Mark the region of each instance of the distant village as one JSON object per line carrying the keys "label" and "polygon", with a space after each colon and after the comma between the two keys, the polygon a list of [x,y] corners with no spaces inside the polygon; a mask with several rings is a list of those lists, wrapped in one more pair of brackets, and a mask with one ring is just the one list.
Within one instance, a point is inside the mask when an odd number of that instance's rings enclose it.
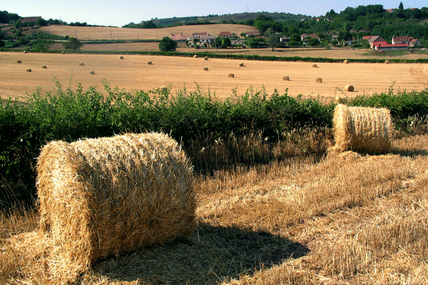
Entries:
{"label": "distant village", "polygon": [[[410,47],[417,47],[421,45],[421,42],[415,38],[407,36],[393,36],[390,45],[385,39],[378,35],[373,35],[369,36],[363,36],[362,40],[367,40],[371,49],[380,51],[395,50],[406,50]],[[212,45],[216,37],[223,38],[231,38],[231,42],[232,46],[243,45],[243,39],[227,31],[223,31],[216,35],[209,34],[206,32],[193,33],[190,37],[183,33],[177,34],[171,34],[170,38],[178,43],[189,43],[193,46],[196,42],[200,44]],[[319,36],[315,34],[305,34],[300,35],[300,39],[303,45],[307,45],[310,38],[314,38],[321,42],[321,40]],[[258,32],[246,32],[245,37],[258,37],[267,38]],[[350,46],[361,42],[353,38],[343,42],[344,45]],[[290,41],[290,37],[280,36],[278,41],[286,45]],[[339,35],[332,35],[332,40],[337,41]]]}

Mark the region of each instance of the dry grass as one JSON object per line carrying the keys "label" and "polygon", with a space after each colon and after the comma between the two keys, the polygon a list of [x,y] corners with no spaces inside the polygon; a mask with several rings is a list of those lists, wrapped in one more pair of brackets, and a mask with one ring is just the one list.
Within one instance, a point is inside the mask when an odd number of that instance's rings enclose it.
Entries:
{"label": "dry grass", "polygon": [[[256,91],[265,88],[268,94],[273,93],[275,89],[281,93],[288,87],[288,94],[294,96],[301,94],[307,95],[331,97],[337,95],[337,87],[343,88],[352,77],[352,84],[359,87],[350,96],[385,92],[392,84],[396,90],[424,90],[428,85],[428,64],[390,64],[392,65],[356,63],[345,65],[341,63],[323,63],[321,75],[318,68],[308,68],[308,63],[296,62],[271,62],[255,61],[245,68],[239,67],[239,60],[210,59],[210,70],[209,74],[201,72],[206,63],[192,58],[128,55],[125,60],[118,60],[118,55],[64,54],[52,54],[30,53],[25,54],[25,63],[27,67],[37,70],[42,64],[50,67],[42,73],[34,73],[30,78],[16,62],[22,57],[22,53],[3,52],[0,58],[0,94],[3,98],[24,96],[35,92],[39,86],[42,93],[55,91],[55,85],[52,79],[55,77],[63,84],[69,83],[71,75],[74,84],[81,83],[83,87],[100,86],[104,77],[111,86],[116,86],[127,91],[138,90],[150,91],[159,87],[171,85],[173,90],[185,88],[189,90],[196,90],[196,83],[203,90],[209,90],[221,98],[229,97],[234,89],[240,94],[244,94],[251,85]],[[278,70],[286,70],[292,81],[278,80]],[[234,82],[225,77],[225,71],[236,74]],[[94,70],[101,76],[87,76],[90,70]],[[317,85],[314,78],[322,77],[325,82]],[[156,62],[148,71],[148,61]],[[79,66],[78,62],[85,62],[87,66]]]}
{"label": "dry grass", "polygon": [[[197,184],[197,218],[200,224],[199,228],[189,240],[135,251],[101,261],[77,280],[76,284],[157,284],[161,283],[182,284],[309,284],[426,284],[428,280],[428,185],[428,135],[404,138],[394,141],[389,155],[365,156],[352,152],[315,162],[309,159],[299,159],[246,170],[238,168],[231,172],[217,172],[213,177],[199,177]],[[2,248],[0,252],[2,260],[0,282],[12,284],[40,283],[41,268],[32,267],[31,255],[21,256],[19,250],[13,251],[7,237],[29,231],[37,226],[37,215],[25,211],[23,215],[1,216]],[[47,253],[37,252],[41,256]],[[34,274],[27,275],[28,270]]]}

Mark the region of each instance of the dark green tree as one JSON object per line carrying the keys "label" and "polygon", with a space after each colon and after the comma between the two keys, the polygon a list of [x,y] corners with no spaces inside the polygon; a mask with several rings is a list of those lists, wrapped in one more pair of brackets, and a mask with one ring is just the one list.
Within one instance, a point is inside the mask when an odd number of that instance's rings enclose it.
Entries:
{"label": "dark green tree", "polygon": [[176,51],[177,45],[177,44],[175,41],[168,37],[163,37],[159,44],[159,48],[160,50],[165,52],[170,51]]}
{"label": "dark green tree", "polygon": [[402,2],[400,2],[398,9],[400,10],[404,10],[404,7]]}
{"label": "dark green tree", "polygon": [[77,38],[71,37],[70,37],[68,41],[64,43],[63,44],[64,49],[69,50],[80,50],[80,49],[83,45]]}
{"label": "dark green tree", "polygon": [[5,43],[4,43],[2,34],[0,32],[0,48],[5,46]]}
{"label": "dark green tree", "polygon": [[268,28],[265,33],[265,35],[267,38],[267,43],[272,49],[273,52],[275,48],[279,43],[279,36],[278,36],[273,28]]}
{"label": "dark green tree", "polygon": [[222,39],[222,48],[226,48],[231,47],[231,42],[230,38],[226,37]]}

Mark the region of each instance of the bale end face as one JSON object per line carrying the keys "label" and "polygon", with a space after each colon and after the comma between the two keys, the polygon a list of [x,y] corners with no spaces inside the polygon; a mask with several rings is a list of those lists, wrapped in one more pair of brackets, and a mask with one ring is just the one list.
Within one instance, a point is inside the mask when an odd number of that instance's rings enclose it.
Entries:
{"label": "bale end face", "polygon": [[391,61],[387,60],[386,59],[385,64],[390,64],[390,62]]}
{"label": "bale end face", "polygon": [[348,60],[344,60],[343,63],[348,64]]}
{"label": "bale end face", "polygon": [[192,57],[197,58],[198,58],[198,56],[196,54]]}
{"label": "bale end face", "polygon": [[204,67],[204,71],[208,71],[210,69],[208,67]]}

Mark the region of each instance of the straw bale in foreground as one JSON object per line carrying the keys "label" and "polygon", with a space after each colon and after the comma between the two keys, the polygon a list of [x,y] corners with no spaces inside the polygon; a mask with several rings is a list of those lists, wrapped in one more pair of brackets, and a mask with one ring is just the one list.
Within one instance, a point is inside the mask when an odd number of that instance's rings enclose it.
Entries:
{"label": "straw bale in foreground", "polygon": [[71,143],[56,140],[44,146],[38,159],[37,170],[37,183],[40,212],[40,228],[47,238],[53,240],[58,258],[54,263],[59,270],[66,270],[68,263],[76,262],[90,264],[101,258],[149,245],[167,243],[181,236],[188,236],[196,229],[195,212],[194,180],[190,163],[176,141],[164,134],[155,133],[127,134],[119,136],[79,141]]}
{"label": "straw bale in foreground", "polygon": [[391,146],[392,135],[393,131],[393,125],[389,109],[384,108],[350,107],[340,104],[335,107],[333,122],[335,145],[330,151],[337,152],[341,152],[349,150],[371,153],[381,153],[388,152]]}

